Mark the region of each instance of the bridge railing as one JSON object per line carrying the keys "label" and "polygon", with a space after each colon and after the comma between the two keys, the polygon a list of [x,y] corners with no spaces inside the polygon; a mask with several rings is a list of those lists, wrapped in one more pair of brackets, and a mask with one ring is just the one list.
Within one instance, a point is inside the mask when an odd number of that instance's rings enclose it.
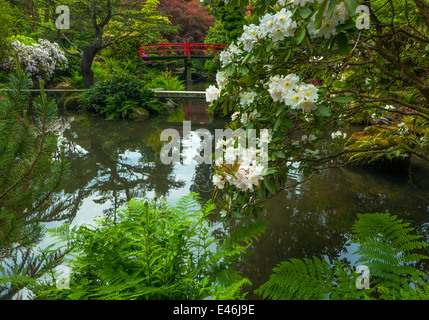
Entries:
{"label": "bridge railing", "polygon": [[224,44],[217,44],[195,43],[175,43],[155,44],[143,46],[139,48],[139,56],[143,58],[143,54],[149,54],[156,53],[161,54],[164,56],[170,52],[181,53],[185,56],[188,56],[188,59],[191,59],[191,53],[202,52],[207,55],[211,54],[213,55],[222,51],[228,46]]}

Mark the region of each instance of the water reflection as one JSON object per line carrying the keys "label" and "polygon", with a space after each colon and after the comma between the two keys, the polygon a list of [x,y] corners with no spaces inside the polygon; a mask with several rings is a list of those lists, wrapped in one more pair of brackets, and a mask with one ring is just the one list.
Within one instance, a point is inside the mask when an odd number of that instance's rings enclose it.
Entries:
{"label": "water reflection", "polygon": [[[68,222],[79,220],[89,220],[102,212],[104,216],[111,216],[130,199],[140,199],[148,197],[164,197],[173,201],[191,190],[199,190],[206,191],[208,197],[209,186],[207,176],[211,174],[211,165],[183,164],[163,164],[160,159],[159,154],[163,144],[160,140],[161,131],[168,128],[177,129],[182,135],[182,123],[184,119],[179,117],[181,122],[172,122],[164,117],[146,119],[141,121],[106,121],[98,117],[84,113],[78,114],[73,114],[74,120],[69,128],[63,132],[63,146],[65,146],[66,159],[71,165],[70,176],[65,182],[65,186],[53,201],[56,212],[67,213]],[[205,128],[213,132],[215,128],[223,128],[223,120],[207,122],[203,125],[192,123],[192,129]]]}

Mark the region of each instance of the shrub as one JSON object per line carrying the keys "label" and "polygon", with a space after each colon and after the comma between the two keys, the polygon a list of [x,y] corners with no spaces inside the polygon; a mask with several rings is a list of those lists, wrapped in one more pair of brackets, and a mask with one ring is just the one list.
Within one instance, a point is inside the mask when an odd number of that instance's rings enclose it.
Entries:
{"label": "shrub", "polygon": [[[63,51],[59,47],[57,43],[52,43],[47,40],[39,39],[37,43],[33,43],[25,44],[19,40],[15,40],[10,44],[9,48],[13,53],[18,55],[19,60],[24,71],[30,74],[32,80],[40,79],[49,80],[57,69],[66,69],[68,61]],[[13,71],[15,67],[15,63],[13,58],[10,58],[3,61],[3,68],[9,71]]]}
{"label": "shrub", "polygon": [[[152,92],[144,88],[140,80],[133,76],[127,75],[115,75],[103,81],[98,82],[92,87],[86,90],[84,95],[87,109],[96,113],[105,114],[108,110],[110,118],[115,118],[122,115],[122,104],[117,101],[121,101],[128,104],[128,105],[139,106],[152,113],[158,112],[162,112],[164,108],[159,100],[155,98]],[[111,106],[117,106],[116,110]]]}

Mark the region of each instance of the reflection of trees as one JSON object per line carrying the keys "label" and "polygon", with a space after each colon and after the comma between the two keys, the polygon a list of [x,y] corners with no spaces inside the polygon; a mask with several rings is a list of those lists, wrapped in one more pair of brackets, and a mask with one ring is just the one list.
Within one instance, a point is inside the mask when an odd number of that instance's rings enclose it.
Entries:
{"label": "reflection of trees", "polygon": [[212,197],[213,186],[212,179],[213,169],[210,164],[203,163],[196,165],[194,176],[192,180],[193,182],[191,186],[189,191],[199,193],[202,201],[205,203]]}
{"label": "reflection of trees", "polygon": [[[152,121],[139,122],[131,121],[122,121],[108,122],[86,115],[81,119],[77,119],[72,125],[70,130],[65,131],[63,135],[66,141],[66,159],[70,164],[71,176],[66,180],[63,192],[58,194],[52,206],[52,210],[59,212],[68,212],[72,220],[85,199],[92,197],[97,204],[105,204],[111,202],[111,206],[103,212],[107,215],[110,215],[132,198],[144,198],[150,190],[158,197],[166,197],[171,190],[184,186],[184,181],[176,181],[173,171],[173,165],[166,165],[161,162],[159,156],[153,149],[160,149],[150,137],[158,128],[151,125]],[[146,145],[149,139],[151,146]]]}

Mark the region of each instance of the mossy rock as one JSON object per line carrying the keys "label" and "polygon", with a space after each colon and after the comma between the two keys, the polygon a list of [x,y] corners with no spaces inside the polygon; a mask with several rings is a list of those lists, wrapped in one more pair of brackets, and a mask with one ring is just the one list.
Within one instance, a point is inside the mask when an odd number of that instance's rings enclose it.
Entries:
{"label": "mossy rock", "polygon": [[[366,127],[363,131],[353,133],[352,135],[345,144],[345,150],[350,151],[357,151],[355,152],[348,152],[343,155],[343,160],[351,166],[356,166],[367,167],[389,171],[400,171],[408,168],[410,159],[410,155],[401,149],[400,146],[405,142],[402,137],[395,133],[397,127],[393,126],[377,125]],[[385,152],[380,152],[382,148]]]}
{"label": "mossy rock", "polygon": [[129,115],[130,118],[135,119],[139,119],[148,117],[150,114],[147,110],[141,107],[136,107],[132,110],[134,111]]}

